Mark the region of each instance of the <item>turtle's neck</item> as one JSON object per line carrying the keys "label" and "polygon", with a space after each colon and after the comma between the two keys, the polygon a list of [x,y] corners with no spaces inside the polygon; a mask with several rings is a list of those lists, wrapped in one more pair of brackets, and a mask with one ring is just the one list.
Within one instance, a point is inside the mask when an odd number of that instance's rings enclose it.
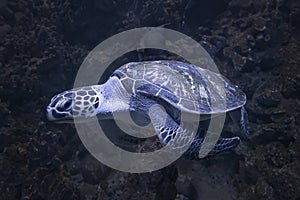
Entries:
{"label": "turtle's neck", "polygon": [[116,77],[110,77],[107,82],[99,86],[97,90],[98,94],[98,96],[102,97],[102,103],[100,103],[99,108],[98,106],[97,112],[100,118],[102,114],[105,119],[104,115],[109,115],[113,113],[125,111],[129,109],[129,98],[130,98],[127,92],[123,86],[121,84],[118,78]]}

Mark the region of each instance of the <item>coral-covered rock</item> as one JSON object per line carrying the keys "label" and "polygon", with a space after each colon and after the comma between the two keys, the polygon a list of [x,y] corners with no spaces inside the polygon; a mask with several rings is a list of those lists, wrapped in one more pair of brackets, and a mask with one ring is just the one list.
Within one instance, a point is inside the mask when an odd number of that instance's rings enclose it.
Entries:
{"label": "coral-covered rock", "polygon": [[[95,0],[89,1],[77,0],[29,1],[4,0],[0,2],[0,199],[102,199],[106,200],[119,199],[178,199],[186,200],[201,197],[205,199],[214,195],[224,199],[299,199],[300,146],[299,133],[300,118],[299,99],[300,95],[299,16],[300,10],[299,1],[241,0],[222,1],[166,0],[133,0]],[[103,40],[122,31],[143,26],[164,27],[183,32],[199,42],[215,60],[220,71],[247,94],[248,100],[246,106],[249,114],[251,135],[249,141],[244,140],[237,150],[226,155],[195,162],[186,160],[156,172],[143,174],[131,174],[111,170],[88,155],[75,130],[71,125],[60,125],[48,123],[45,116],[45,108],[53,94],[72,87],[78,68],[90,50]],[[233,131],[241,131],[232,128],[231,121],[227,119],[227,127],[223,134],[231,135]],[[174,55],[158,55],[165,59],[179,59]],[[125,54],[123,61],[140,58],[134,55],[128,59]],[[149,60],[157,58],[150,53],[145,57]],[[177,172],[177,168],[190,169]]]}

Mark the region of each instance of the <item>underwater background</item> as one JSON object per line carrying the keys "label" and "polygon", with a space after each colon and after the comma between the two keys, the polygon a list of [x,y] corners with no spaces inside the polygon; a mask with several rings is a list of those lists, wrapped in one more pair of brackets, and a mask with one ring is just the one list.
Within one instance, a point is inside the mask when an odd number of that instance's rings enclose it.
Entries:
{"label": "underwater background", "polygon": [[[0,200],[19,199],[27,200],[56,199],[147,200],[167,200],[238,199],[242,200],[263,199],[283,199],[300,200],[300,194],[300,45],[300,1],[294,0],[88,0],[0,0]],[[233,151],[200,160],[190,160],[182,158],[166,168],[151,173],[133,174],[116,171],[100,163],[89,154],[81,142],[73,125],[67,124],[55,124],[47,121],[44,110],[53,95],[72,87],[78,70],[86,55],[102,41],[113,35],[129,29],[146,26],[168,28],[184,33],[197,41],[211,54],[221,73],[237,85],[246,93],[248,100],[246,106],[249,115],[251,136],[249,141],[244,141]],[[148,60],[160,58],[169,59],[177,59],[174,55],[155,53],[144,51],[142,58]],[[135,52],[120,59],[111,67],[115,69],[124,63],[141,59]],[[240,134],[240,130],[228,120],[222,134],[231,136]]]}

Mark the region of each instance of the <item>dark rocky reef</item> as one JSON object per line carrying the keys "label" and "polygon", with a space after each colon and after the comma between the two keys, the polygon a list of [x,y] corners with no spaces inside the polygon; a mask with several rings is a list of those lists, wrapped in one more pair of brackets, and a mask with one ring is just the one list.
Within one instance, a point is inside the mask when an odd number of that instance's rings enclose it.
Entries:
{"label": "dark rocky reef", "polygon": [[[102,199],[107,200],[118,199],[170,199],[185,200],[219,198],[218,194],[223,193],[222,199],[238,199],[242,200],[263,199],[292,199],[296,200],[300,198],[300,139],[299,135],[300,117],[300,63],[299,28],[300,5],[298,0],[217,0],[209,1],[179,0],[143,0],[139,1],[119,0],[66,0],[44,0],[0,0],[0,199]],[[246,108],[249,113],[251,129],[251,137],[249,141],[244,141],[234,152],[198,161],[193,161],[182,159],[168,167],[152,173],[140,174],[131,174],[115,171],[96,161],[85,149],[72,125],[58,125],[46,122],[45,108],[53,94],[72,87],[77,70],[85,57],[92,48],[108,37],[125,30],[144,26],[162,26],[180,31],[192,37],[201,43],[214,58],[221,72],[245,91],[248,97]],[[239,135],[241,131],[228,120],[223,135]]]}

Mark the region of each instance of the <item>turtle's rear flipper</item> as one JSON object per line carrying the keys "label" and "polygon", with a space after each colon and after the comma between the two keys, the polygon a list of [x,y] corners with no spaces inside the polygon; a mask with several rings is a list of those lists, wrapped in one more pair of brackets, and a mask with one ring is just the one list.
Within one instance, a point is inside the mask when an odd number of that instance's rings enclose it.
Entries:
{"label": "turtle's rear flipper", "polygon": [[228,151],[234,149],[240,142],[240,138],[238,137],[233,137],[231,138],[220,138],[217,142],[214,148],[210,151],[209,155],[214,155],[219,153]]}
{"label": "turtle's rear flipper", "polygon": [[247,112],[243,106],[241,109],[241,118],[240,123],[242,131],[247,138],[249,139],[250,135],[249,130],[249,125],[248,116]]}
{"label": "turtle's rear flipper", "polygon": [[230,114],[230,116],[234,122],[239,124],[241,128],[243,134],[248,140],[250,136],[249,129],[249,125],[248,116],[247,112],[244,107],[240,107],[242,108],[240,110],[236,110],[232,112],[228,113]]}
{"label": "turtle's rear flipper", "polygon": [[[230,138],[219,138],[217,142],[213,148],[209,153],[208,156],[210,156],[225,152],[234,149],[240,142],[240,138],[238,137],[234,137]],[[192,143],[190,147],[185,153],[185,155],[191,159],[199,159],[199,153],[201,149],[202,144],[204,140],[203,138],[197,137],[196,137]]]}
{"label": "turtle's rear flipper", "polygon": [[194,123],[188,124],[183,122],[181,127],[160,105],[155,105],[149,109],[149,116],[153,125],[155,132],[156,132],[161,143],[170,147],[178,152],[178,149],[180,153],[185,152],[185,151],[188,147],[188,146],[193,140],[195,135],[197,134],[198,124]]}

